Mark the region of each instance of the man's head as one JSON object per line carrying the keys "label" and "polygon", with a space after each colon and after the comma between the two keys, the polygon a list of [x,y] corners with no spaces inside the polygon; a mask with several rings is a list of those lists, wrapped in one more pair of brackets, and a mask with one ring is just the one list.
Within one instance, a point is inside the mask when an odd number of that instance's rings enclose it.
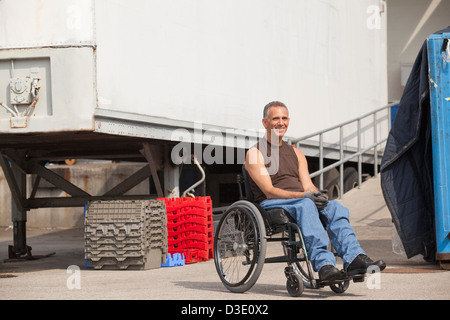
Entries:
{"label": "man's head", "polygon": [[274,101],[267,104],[264,109],[263,118],[262,122],[264,127],[267,131],[267,138],[271,143],[273,138],[278,138],[280,144],[282,138],[287,130],[289,125],[289,113],[287,108],[285,104],[279,101]]}

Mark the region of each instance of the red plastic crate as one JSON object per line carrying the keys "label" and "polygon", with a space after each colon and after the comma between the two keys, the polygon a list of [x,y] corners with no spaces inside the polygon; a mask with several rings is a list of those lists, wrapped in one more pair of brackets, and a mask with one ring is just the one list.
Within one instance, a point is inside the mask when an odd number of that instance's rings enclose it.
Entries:
{"label": "red plastic crate", "polygon": [[157,199],[163,201],[166,205],[168,237],[168,253],[181,253],[185,255],[185,263],[192,263],[202,261],[206,261],[213,258],[213,233],[212,202],[210,197],[188,197],[184,198],[163,198]]}

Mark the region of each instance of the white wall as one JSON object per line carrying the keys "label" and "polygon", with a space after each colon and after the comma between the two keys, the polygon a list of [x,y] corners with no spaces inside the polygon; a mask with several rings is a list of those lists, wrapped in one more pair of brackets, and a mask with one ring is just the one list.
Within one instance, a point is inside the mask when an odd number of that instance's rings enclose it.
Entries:
{"label": "white wall", "polygon": [[[437,31],[450,26],[450,1],[446,0],[387,0],[387,24],[388,46],[388,69],[389,101],[400,100],[404,89],[401,77],[401,66],[412,66],[418,54],[421,47],[428,36]],[[407,80],[408,73],[403,76]]]}

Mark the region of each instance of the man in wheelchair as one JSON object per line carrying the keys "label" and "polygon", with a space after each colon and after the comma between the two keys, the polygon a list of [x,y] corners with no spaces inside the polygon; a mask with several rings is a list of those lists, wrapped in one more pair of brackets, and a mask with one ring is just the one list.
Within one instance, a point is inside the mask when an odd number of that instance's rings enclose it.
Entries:
{"label": "man in wheelchair", "polygon": [[349,222],[349,211],[336,200],[328,201],[326,193],[318,190],[314,185],[310,177],[306,158],[302,152],[285,143],[282,139],[289,126],[289,114],[286,105],[279,101],[275,101],[265,105],[262,123],[266,130],[265,138],[261,140],[247,152],[245,165],[254,199],[263,209],[283,208],[295,219],[302,232],[305,243],[314,271],[318,272],[320,280],[325,281],[339,280],[342,276],[342,272],[336,268],[336,262],[334,254],[328,250],[329,240],[344,263],[344,269],[348,276],[352,276],[366,273],[369,267],[373,266],[378,267],[381,272],[386,266],[383,260],[374,261],[369,258],[361,247]]}

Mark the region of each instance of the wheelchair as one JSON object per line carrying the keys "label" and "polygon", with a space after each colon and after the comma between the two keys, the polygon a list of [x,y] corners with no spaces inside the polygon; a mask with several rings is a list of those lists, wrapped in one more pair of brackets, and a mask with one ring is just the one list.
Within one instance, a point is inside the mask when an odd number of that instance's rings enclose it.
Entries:
{"label": "wheelchair", "polygon": [[[290,296],[295,297],[301,296],[305,288],[318,289],[329,286],[334,293],[344,293],[348,288],[351,280],[355,282],[363,282],[366,275],[347,276],[343,269],[341,278],[334,281],[321,281],[314,272],[306,250],[301,231],[295,221],[288,212],[280,208],[266,210],[253,201],[247,173],[243,165],[242,175],[238,175],[238,182],[241,199],[229,206],[220,219],[214,238],[214,261],[217,272],[224,286],[230,291],[236,293],[244,293],[253,287],[260,275],[265,263],[287,263],[284,272],[286,279],[286,287]],[[281,242],[284,255],[275,257],[266,257],[267,242]],[[246,198],[243,194],[242,184],[244,184]]]}

